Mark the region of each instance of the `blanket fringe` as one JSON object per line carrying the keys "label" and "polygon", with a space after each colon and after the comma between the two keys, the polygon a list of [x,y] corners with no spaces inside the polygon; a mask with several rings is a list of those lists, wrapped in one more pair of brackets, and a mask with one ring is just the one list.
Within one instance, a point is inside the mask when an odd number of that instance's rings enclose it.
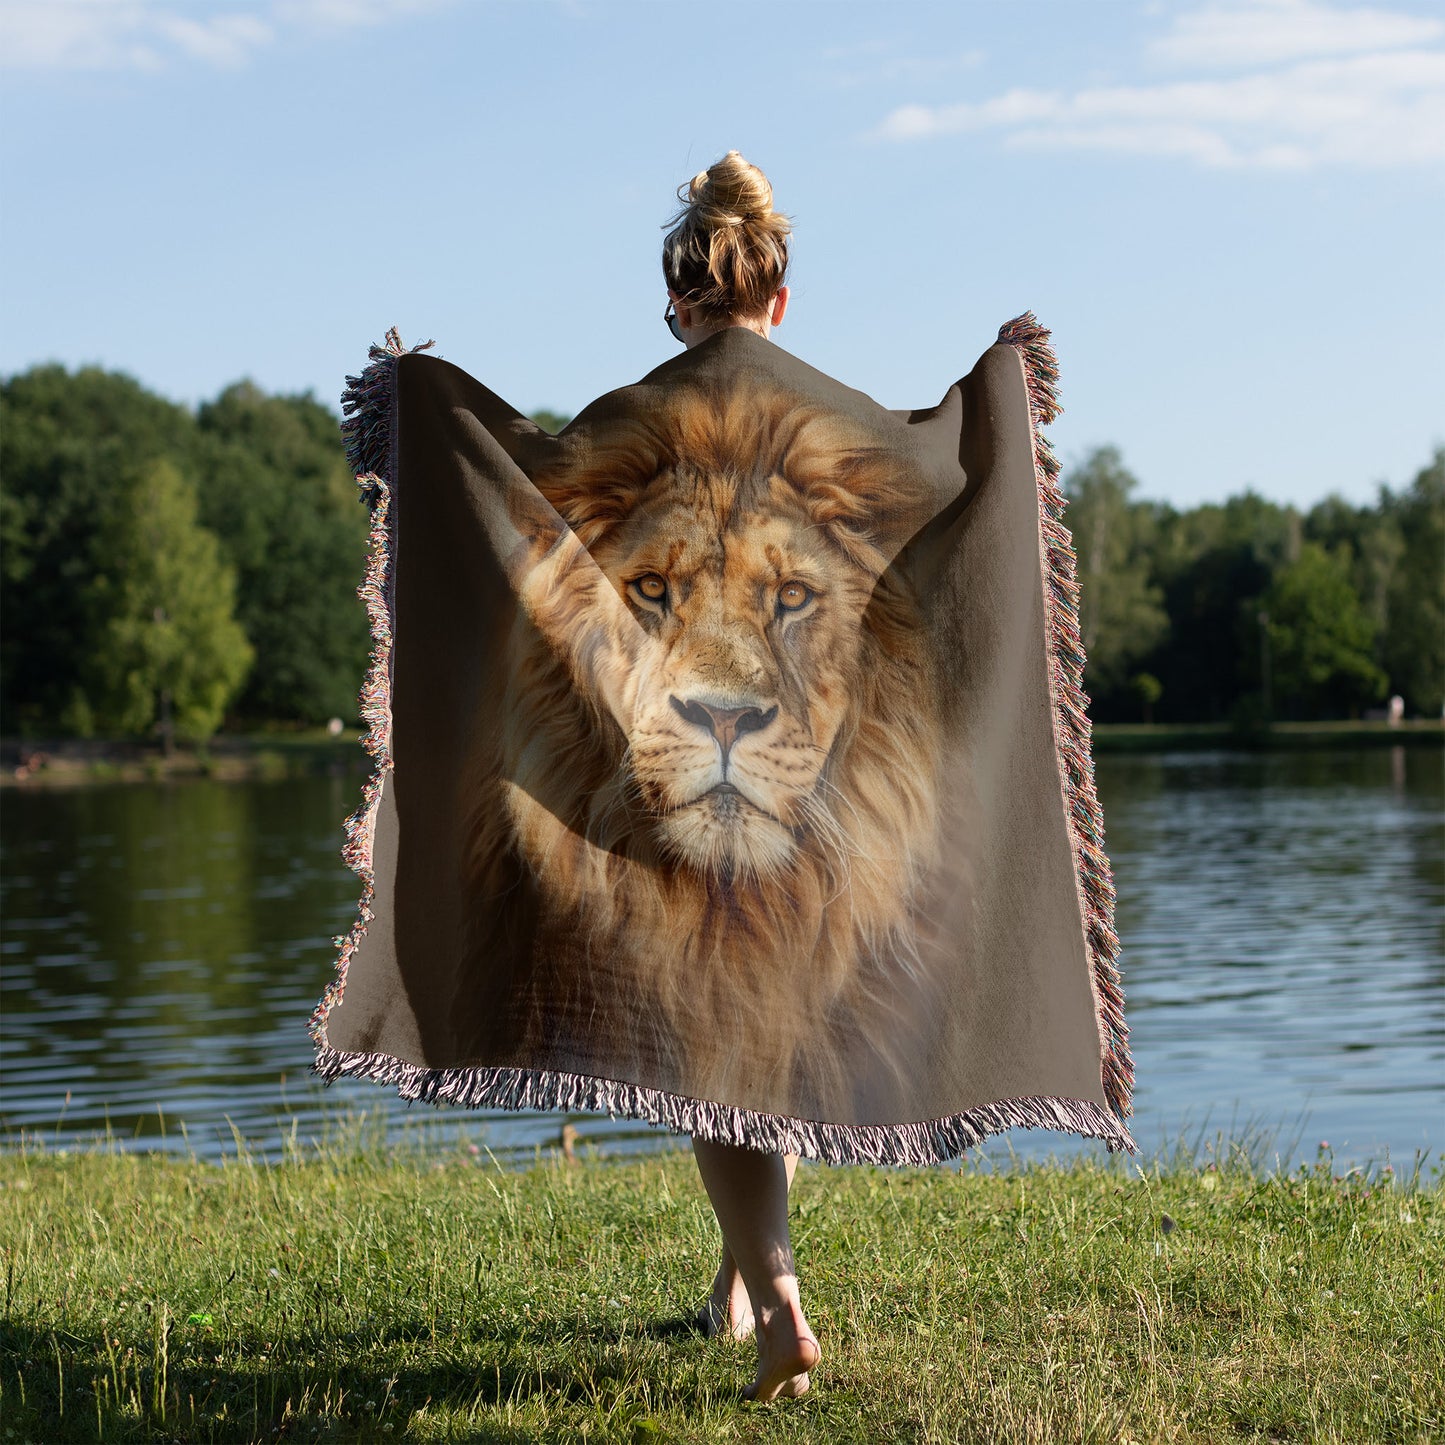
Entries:
{"label": "blanket fringe", "polygon": [[[382,476],[390,479],[394,433],[394,375],[396,359],[408,352],[394,326],[388,330],[383,344],[373,344],[369,349],[369,363],[358,376],[349,376],[341,400],[344,419],[341,426],[342,439],[353,475],[360,481],[363,477]],[[436,342],[429,340],[409,349],[416,352],[432,349]],[[370,501],[367,488],[363,488],[362,500]]]}
{"label": "blanket fringe", "polygon": [[1100,1015],[1103,1087],[1106,1098],[1120,1123],[1130,1115],[1134,1073],[1123,1010],[1123,991],[1118,963],[1119,941],[1114,925],[1115,888],[1104,844],[1103,816],[1095,785],[1087,695],[1083,685],[1085,654],[1081,638],[1076,560],[1071,533],[1062,518],[1068,501],[1056,484],[1061,467],[1042,429],[1059,415],[1057,359],[1049,340],[1051,333],[1028,311],[1001,327],[997,340],[1017,348],[1023,360],[1030,404],[1041,526],[1046,562],[1045,597],[1048,651],[1056,734],[1077,877],[1085,914],[1085,939]]}
{"label": "blanket fringe", "polygon": [[312,1016],[309,1031],[317,1049],[312,1071],[329,1083],[340,1077],[362,1078],[396,1087],[402,1098],[472,1108],[607,1113],[710,1139],[839,1164],[927,1165],[948,1161],[995,1133],[1018,1127],[1056,1130],[1103,1140],[1111,1151],[1135,1149],[1126,1126],[1132,1077],[1117,965],[1118,941],[1112,926],[1114,893],[1093,774],[1078,622],[1078,592],[1070,534],[1060,521],[1066,501],[1054,483],[1060,467],[1040,429],[1058,414],[1056,362],[1045,331],[1030,312],[1001,328],[999,339],[1021,350],[1028,380],[1041,518],[1048,556],[1047,615],[1056,722],[1076,865],[1086,909],[1086,942],[1107,1038],[1102,1082],[1113,1114],[1086,1100],[1030,1097],[999,1101],[942,1118],[890,1125],[847,1125],[761,1113],[621,1081],[540,1069],[476,1067],[428,1068],[382,1053],[351,1053],[333,1049],[326,1040],[326,1017],[343,996],[348,965],[373,916],[374,884],[372,853],[376,816],[391,758],[393,532],[389,488],[395,473],[395,363],[407,351],[394,327],[369,353],[369,364],[343,392],[343,438],[361,498],[371,511],[368,557],[358,595],[366,605],[373,645],[359,696],[364,748],[377,762],[362,788],[362,803],[345,821],[342,857],[363,883],[357,918],[348,934],[336,936],[336,972]]}
{"label": "blanket fringe", "polygon": [[992,1134],[1012,1128],[1042,1128],[1103,1140],[1111,1152],[1134,1148],[1127,1131],[1115,1117],[1089,1100],[1034,1097],[1000,1101],[939,1119],[887,1125],[841,1124],[769,1114],[692,1098],[617,1080],[545,1070],[474,1067],[435,1069],[409,1064],[385,1054],[346,1053],[323,1048],[314,1067],[323,1078],[357,1077],[395,1086],[403,1099],[472,1108],[606,1114],[638,1119],[667,1130],[766,1151],[793,1153],[828,1164],[930,1165],[948,1161]]}
{"label": "blanket fringe", "polygon": [[[408,353],[395,328],[390,328],[383,344],[369,347],[369,364],[359,376],[349,377],[342,398],[342,437],[360,495],[370,512],[367,560],[357,594],[366,606],[372,644],[358,697],[358,712],[365,729],[360,743],[376,764],[363,784],[361,805],[344,821],[342,859],[363,882],[357,917],[349,932],[332,939],[338,950],[334,976],[310,1018],[309,1033],[319,1050],[324,1049],[326,1016],[343,995],[348,964],[373,916],[374,888],[372,850],[376,817],[386,777],[391,768],[392,540],[389,478],[394,475],[395,407],[394,371],[397,358]],[[410,349],[419,352],[435,345],[430,340]]]}

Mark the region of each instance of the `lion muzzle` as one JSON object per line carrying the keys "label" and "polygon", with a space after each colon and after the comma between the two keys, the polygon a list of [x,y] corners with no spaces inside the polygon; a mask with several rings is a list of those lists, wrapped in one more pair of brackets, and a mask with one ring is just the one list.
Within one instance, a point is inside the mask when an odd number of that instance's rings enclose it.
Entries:
{"label": "lion muzzle", "polygon": [[726,778],[729,752],[736,740],[745,734],[762,731],[777,717],[778,709],[775,704],[765,710],[755,706],[731,707],[707,702],[697,698],[684,700],[671,693],[669,699],[671,706],[683,719],[710,734],[720,747],[722,771]]}

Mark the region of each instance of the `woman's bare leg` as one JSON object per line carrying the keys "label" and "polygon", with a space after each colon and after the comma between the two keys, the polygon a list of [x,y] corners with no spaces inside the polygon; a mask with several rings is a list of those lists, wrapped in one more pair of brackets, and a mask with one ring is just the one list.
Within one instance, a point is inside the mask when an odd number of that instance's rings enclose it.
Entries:
{"label": "woman's bare leg", "polygon": [[791,1171],[783,1155],[693,1138],[693,1148],[703,1180],[728,1247],[753,1307],[759,1355],[757,1375],[744,1396],[760,1400],[804,1393],[809,1386],[808,1372],[816,1366],[821,1352],[802,1311],[787,1219],[787,1200]]}
{"label": "woman's bare leg", "polygon": [[753,1335],[755,1323],[750,1300],[730,1248],[724,1238],[721,1263],[716,1274],[707,1300],[698,1312],[697,1325],[703,1335],[725,1334],[736,1340],[745,1340]]}
{"label": "woman's bare leg", "polygon": [[[722,1246],[722,1258],[707,1302],[699,1313],[698,1325],[706,1336],[724,1332],[736,1340],[745,1340],[753,1334],[755,1327],[754,1315],[746,1287],[725,1235]],[[787,1153],[784,1157],[787,1185],[790,1191],[799,1155]]]}

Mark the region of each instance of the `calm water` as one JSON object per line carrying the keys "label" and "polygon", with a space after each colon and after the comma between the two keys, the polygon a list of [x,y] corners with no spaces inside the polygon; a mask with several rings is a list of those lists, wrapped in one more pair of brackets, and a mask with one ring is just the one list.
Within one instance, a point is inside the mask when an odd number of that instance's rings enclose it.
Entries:
{"label": "calm water", "polygon": [[[1438,749],[1402,748],[1257,755],[1183,753],[1098,759],[1137,1072],[1135,1136],[1147,1152],[1179,1138],[1265,1128],[1286,1165],[1330,1141],[1337,1159],[1413,1161],[1415,1150],[1445,1145],[1445,777]],[[487,1147],[503,1160],[527,1159],[557,1138],[561,1117],[411,1108],[376,1086],[348,1081],[323,1091],[311,1076],[307,1019],[332,970],[333,938],[351,925],[359,884],[339,862],[340,822],[357,801],[359,776],[263,783],[97,787],[65,792],[7,792],[0,807],[0,1005],[0,1123],[13,1143],[24,1130],[64,1145],[107,1131],[123,1144],[188,1150],[207,1158],[235,1152],[235,1130],[264,1155],[318,1137],[340,1113],[381,1109],[389,1127]],[[657,1148],[677,1141],[645,1125],[602,1119],[578,1120],[582,1137],[613,1151]],[[1061,1135],[1017,1131],[989,1153],[1064,1154],[1090,1147]]]}

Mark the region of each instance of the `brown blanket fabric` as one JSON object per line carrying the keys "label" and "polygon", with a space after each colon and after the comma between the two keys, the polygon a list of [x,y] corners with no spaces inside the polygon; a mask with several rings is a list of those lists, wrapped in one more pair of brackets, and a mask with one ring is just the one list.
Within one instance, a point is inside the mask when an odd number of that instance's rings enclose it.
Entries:
{"label": "brown blanket fabric", "polygon": [[1073,557],[1053,460],[1037,429],[1056,412],[1047,333],[1023,316],[933,408],[892,413],[747,330],[729,328],[589,406],[556,437],[544,433],[461,369],[388,340],[347,395],[349,449],[374,523],[365,598],[375,647],[360,701],[377,767],[349,824],[345,855],[365,883],[360,910],[312,1023],[318,1073],[392,1082],[405,1097],[489,1107],[611,1111],[712,1138],[834,1161],[925,1162],[949,1158],[991,1132],[1019,1125],[1075,1131],[1126,1149],[1131,1078],[1112,924],[1113,893],[1090,757]]}

